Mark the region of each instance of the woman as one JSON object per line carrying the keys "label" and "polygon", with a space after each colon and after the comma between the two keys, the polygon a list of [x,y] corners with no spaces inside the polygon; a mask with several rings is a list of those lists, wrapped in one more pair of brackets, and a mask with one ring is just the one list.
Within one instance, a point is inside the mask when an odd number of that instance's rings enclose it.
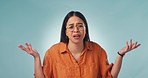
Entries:
{"label": "woman", "polygon": [[54,45],[49,49],[47,51],[44,58],[43,67],[41,64],[40,57],[37,51],[33,48],[32,48],[31,44],[27,43],[26,42],[26,47],[19,45],[19,48],[34,56],[35,77],[38,78],[117,78],[121,67],[123,56],[128,52],[140,46],[137,42],[133,43],[131,38],[130,43],[129,45],[128,42],[127,42],[125,47],[121,49],[118,53],[118,55],[114,64],[109,64],[107,60],[107,56],[105,51],[101,46],[94,42],[90,41],[89,37],[88,28],[87,22],[84,16],[79,12],[71,11],[66,16],[63,22],[62,28],[61,31],[61,41],[58,43]]}

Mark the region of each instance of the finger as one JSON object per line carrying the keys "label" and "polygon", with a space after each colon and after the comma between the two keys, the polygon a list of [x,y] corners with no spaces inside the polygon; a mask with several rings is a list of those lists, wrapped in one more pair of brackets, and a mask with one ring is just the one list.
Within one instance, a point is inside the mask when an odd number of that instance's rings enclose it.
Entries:
{"label": "finger", "polygon": [[32,52],[33,50],[31,43],[30,45],[29,43],[29,47]]}
{"label": "finger", "polygon": [[138,42],[134,43],[133,42],[132,49],[134,49],[136,47],[137,43]]}
{"label": "finger", "polygon": [[30,51],[29,44],[30,43],[25,43],[26,45],[27,50]]}
{"label": "finger", "polygon": [[130,43],[129,50],[133,49],[132,48],[132,43],[133,45],[132,40],[131,38]]}
{"label": "finger", "polygon": [[32,51],[32,47],[30,43],[28,43],[28,47],[30,51]]}
{"label": "finger", "polygon": [[142,44],[138,44],[137,46],[138,41],[137,43],[136,41],[135,46],[133,49],[134,49],[140,46]]}
{"label": "finger", "polygon": [[136,46],[138,42],[136,42],[135,44]]}
{"label": "finger", "polygon": [[138,44],[136,47],[136,48],[140,46],[142,44]]}
{"label": "finger", "polygon": [[37,51],[31,46],[33,45],[29,44],[31,52],[30,54],[34,56],[33,54]]}
{"label": "finger", "polygon": [[126,51],[129,49],[128,40],[126,43]]}
{"label": "finger", "polygon": [[26,51],[27,51],[25,47],[23,45],[19,44],[18,47],[23,50]]}

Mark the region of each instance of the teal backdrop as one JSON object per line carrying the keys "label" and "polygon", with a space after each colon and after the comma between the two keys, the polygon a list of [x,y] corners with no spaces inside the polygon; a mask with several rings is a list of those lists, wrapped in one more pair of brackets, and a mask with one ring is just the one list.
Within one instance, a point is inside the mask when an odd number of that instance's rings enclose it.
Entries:
{"label": "teal backdrop", "polygon": [[19,44],[23,44],[27,42],[31,43],[33,47],[37,49],[41,57],[42,62],[43,61],[44,55],[47,49],[56,43],[60,42],[60,31],[64,17],[68,12],[73,10],[82,12],[85,16],[88,22],[89,26],[89,30],[90,36],[92,41],[96,42],[102,46],[106,50],[108,57],[109,62],[112,63],[114,62],[118,52],[121,48],[125,46],[126,41],[128,41],[132,38],[134,41],[138,41],[141,45],[140,47],[126,54],[123,60],[123,64],[118,78],[147,78],[148,71],[148,12],[148,0],[60,0],[4,0],[0,0],[0,78],[33,78],[34,70],[34,60],[32,56],[19,49],[17,46]]}

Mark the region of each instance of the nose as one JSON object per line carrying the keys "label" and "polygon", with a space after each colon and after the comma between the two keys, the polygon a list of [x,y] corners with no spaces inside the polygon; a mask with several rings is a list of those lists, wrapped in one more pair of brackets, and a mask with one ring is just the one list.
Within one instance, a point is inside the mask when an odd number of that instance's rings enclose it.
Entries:
{"label": "nose", "polygon": [[73,32],[78,32],[78,28],[79,27],[75,26]]}

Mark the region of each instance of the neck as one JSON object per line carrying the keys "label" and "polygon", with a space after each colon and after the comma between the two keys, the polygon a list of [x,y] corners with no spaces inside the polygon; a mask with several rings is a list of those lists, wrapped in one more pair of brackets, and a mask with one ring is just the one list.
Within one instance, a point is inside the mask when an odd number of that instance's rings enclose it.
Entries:
{"label": "neck", "polygon": [[79,43],[75,43],[69,42],[68,45],[68,49],[69,49],[71,53],[76,54],[81,53],[83,51],[84,47],[84,46],[83,42]]}

